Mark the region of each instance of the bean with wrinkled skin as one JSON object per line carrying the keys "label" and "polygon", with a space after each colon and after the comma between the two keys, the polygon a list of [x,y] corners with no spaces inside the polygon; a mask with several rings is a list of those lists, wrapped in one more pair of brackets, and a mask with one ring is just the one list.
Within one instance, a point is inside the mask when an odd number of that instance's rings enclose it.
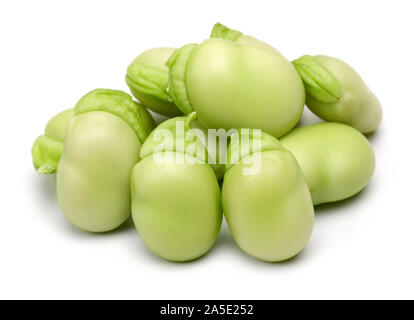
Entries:
{"label": "bean with wrinkled skin", "polygon": [[176,49],[173,48],[162,47],[150,49],[142,53],[132,61],[127,70],[126,81],[133,95],[146,107],[160,114],[170,116],[177,116],[183,113],[174,105],[174,103],[167,93],[168,77],[168,69],[165,64],[168,59]]}
{"label": "bean with wrinkled skin", "polygon": [[57,114],[49,120],[45,128],[44,134],[38,137],[33,144],[31,152],[32,154],[33,164],[38,174],[51,174],[56,173],[57,167],[61,157],[63,146],[65,132],[68,120],[73,115],[74,109],[67,109]]}
{"label": "bean with wrinkled skin", "polygon": [[363,81],[356,71],[343,61],[339,59],[332,57],[320,55],[314,56],[305,55],[293,62],[304,82],[306,93],[306,104],[311,111],[321,118],[327,121],[344,123],[353,127],[363,133],[369,133],[375,131],[381,123],[382,117],[382,109],[378,99]]}

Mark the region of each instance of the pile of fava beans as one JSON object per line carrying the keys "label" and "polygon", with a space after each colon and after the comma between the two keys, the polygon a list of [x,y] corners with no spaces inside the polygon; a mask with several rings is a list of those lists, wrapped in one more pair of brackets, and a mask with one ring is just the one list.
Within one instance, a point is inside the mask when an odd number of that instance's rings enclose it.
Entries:
{"label": "pile of fava beans", "polygon": [[[125,80],[132,94],[110,89],[95,89],[81,97],[74,108],[60,112],[47,123],[44,134],[36,139],[32,148],[33,165],[39,174],[56,174],[56,185],[59,204],[67,219],[75,226],[88,232],[106,232],[118,228],[131,216],[141,239],[154,254],[171,261],[189,261],[201,257],[213,247],[222,225],[223,213],[235,242],[246,253],[262,261],[275,262],[291,259],[303,249],[311,236],[314,223],[314,205],[341,200],[355,195],[367,185],[374,172],[375,155],[365,134],[375,131],[382,120],[382,109],[378,100],[355,71],[340,59],[322,55],[305,55],[291,62],[269,44],[218,23],[213,28],[210,38],[199,44],[188,44],[178,49],[162,47],[148,50],[140,54],[128,67]],[[325,122],[307,126],[298,126],[305,105]],[[166,120],[155,126],[153,114],[165,115]]]}

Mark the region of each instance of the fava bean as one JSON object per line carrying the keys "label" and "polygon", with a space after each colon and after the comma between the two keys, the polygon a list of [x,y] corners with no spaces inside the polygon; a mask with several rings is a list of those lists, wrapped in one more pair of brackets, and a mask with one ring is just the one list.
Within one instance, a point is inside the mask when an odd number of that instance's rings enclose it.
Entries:
{"label": "fava bean", "polygon": [[[205,254],[214,245],[222,222],[221,193],[213,168],[207,163],[208,155],[203,145],[199,140],[190,125],[196,114],[192,113],[185,118],[181,117],[168,120],[161,124],[153,131],[145,142],[141,150],[141,160],[134,166],[131,177],[132,214],[135,225],[143,241],[152,252],[165,259],[173,261],[187,261],[195,259]],[[184,130],[180,133],[176,128],[181,125]]]}
{"label": "fava bean", "polygon": [[161,47],[148,50],[144,52],[132,61],[127,70],[126,81],[133,95],[146,107],[160,114],[171,116],[176,116],[182,114],[182,113],[174,104],[167,92],[168,78],[168,69],[165,64],[167,60],[175,50],[174,48]]}
{"label": "fava bean", "polygon": [[[262,131],[260,137],[256,138],[251,135],[252,131],[248,129],[244,129],[236,134],[232,135],[228,153],[229,158],[235,153],[239,155],[227,163],[222,188],[222,203],[225,217],[232,235],[239,247],[248,254],[258,259],[271,262],[283,261],[296,255],[304,248],[312,232],[314,220],[314,214],[311,197],[298,163],[290,152],[283,149],[278,140]],[[254,146],[254,140],[262,142],[257,151],[253,148],[243,151],[247,143]],[[243,135],[247,136],[248,140],[243,141]],[[246,134],[242,132],[248,130]]]}
{"label": "fava bean", "polygon": [[57,188],[58,200],[65,215],[74,225],[84,230],[94,232],[103,232],[115,229],[123,223],[130,215],[131,210],[130,183],[130,173],[133,166],[139,159],[139,153],[142,143],[148,135],[153,125],[153,120],[146,109],[133,101],[131,96],[121,91],[101,89],[96,89],[83,96],[76,105],[73,115],[68,122],[62,156],[57,172]]}
{"label": "fava bean", "polygon": [[321,55],[313,56],[306,55],[292,62],[303,79],[306,91],[306,104],[312,112],[321,118],[327,121],[345,123],[357,129],[363,133],[369,133],[375,131],[378,127],[382,119],[382,108],[377,98],[366,85],[358,74],[347,64],[341,60],[336,58]]}
{"label": "fava bean", "polygon": [[209,39],[200,44],[189,44],[179,49],[168,59],[167,64],[169,68],[169,79],[168,92],[179,109],[187,114],[193,111],[197,111],[199,123],[208,128],[221,128],[228,129],[244,127],[260,128],[277,137],[281,136],[289,131],[296,125],[300,118],[304,107],[305,95],[303,84],[293,65],[275,50],[270,50],[262,45],[254,45],[219,39]]}
{"label": "fava bean", "polygon": [[301,167],[312,196],[313,203],[317,204],[341,200],[353,196],[364,188],[368,183],[373,174],[375,165],[375,155],[367,139],[357,130],[347,125],[338,123],[321,123],[295,129],[279,140],[282,146],[293,153]]}

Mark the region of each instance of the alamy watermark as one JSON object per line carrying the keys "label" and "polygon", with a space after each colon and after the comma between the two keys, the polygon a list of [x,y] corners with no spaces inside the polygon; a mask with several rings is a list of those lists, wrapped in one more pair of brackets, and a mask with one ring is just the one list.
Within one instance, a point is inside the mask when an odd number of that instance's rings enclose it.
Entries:
{"label": "alamy watermark", "polygon": [[157,129],[152,136],[152,140],[155,145],[153,152],[153,157],[156,163],[196,164],[202,162],[212,165],[226,165],[243,164],[243,174],[248,175],[256,174],[260,171],[261,163],[262,131],[259,129],[209,129],[206,131],[196,128],[191,128],[191,130],[186,130],[185,125],[185,121],[177,120],[175,128],[171,129],[161,128]]}

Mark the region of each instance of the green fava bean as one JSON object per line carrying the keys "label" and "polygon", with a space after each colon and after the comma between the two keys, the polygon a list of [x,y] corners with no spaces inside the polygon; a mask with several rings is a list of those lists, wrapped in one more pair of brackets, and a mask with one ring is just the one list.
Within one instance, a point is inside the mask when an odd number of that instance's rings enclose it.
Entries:
{"label": "green fava bean", "polygon": [[169,76],[168,92],[179,109],[187,114],[193,111],[197,112],[199,122],[205,127],[218,129],[223,128],[227,130],[242,127],[260,128],[277,137],[281,136],[289,131],[296,125],[300,118],[304,107],[305,93],[302,81],[292,64],[279,53],[269,46],[219,39],[215,38],[207,40],[200,44],[189,44],[177,50],[168,60]]}
{"label": "green fava bean", "polygon": [[[230,159],[226,168],[222,189],[222,201],[225,217],[234,240],[243,251],[256,258],[264,261],[275,262],[286,260],[298,254],[305,246],[312,233],[314,218],[314,212],[311,197],[298,163],[290,152],[283,149],[278,140],[261,130],[261,136],[257,137],[248,129],[242,129],[237,133],[232,135],[228,153]],[[260,146],[254,147],[256,142],[260,142]],[[246,150],[245,145],[251,146]]]}
{"label": "green fava bean", "polygon": [[51,174],[56,173],[57,167],[60,160],[63,148],[64,137],[67,123],[70,117],[73,115],[74,109],[72,108],[61,112],[56,115],[47,123],[44,134],[38,137],[35,141],[31,151],[34,166],[38,174]]}
{"label": "green fava bean", "polygon": [[132,61],[127,70],[126,81],[133,95],[146,107],[160,114],[171,116],[177,116],[183,113],[174,105],[174,104],[171,98],[167,93],[168,77],[168,69],[165,64],[168,59],[176,49],[172,48],[161,47],[148,50],[144,52]]}
{"label": "green fava bean", "polygon": [[358,74],[347,64],[341,60],[336,58],[322,55],[312,56],[306,55],[292,62],[301,76],[305,86],[306,92],[306,104],[311,111],[321,118],[327,121],[344,123],[349,125],[364,133],[369,133],[375,131],[378,127],[382,119],[382,109],[380,103],[377,98],[366,85]]}
{"label": "green fava bean", "polygon": [[301,167],[306,181],[311,192],[313,203],[318,204],[336,201],[351,197],[363,189],[368,183],[373,174],[375,166],[375,155],[367,139],[357,130],[347,125],[336,123],[321,123],[295,129],[285,136],[280,139],[282,146],[293,153]]}
{"label": "green fava bean", "polygon": [[57,192],[59,202],[64,213],[71,223],[84,230],[92,232],[103,232],[113,230],[122,224],[130,215],[131,200],[129,184],[130,173],[134,165],[139,159],[139,153],[142,143],[148,135],[153,126],[153,120],[145,108],[132,100],[131,96],[121,91],[102,89],[96,89],[83,96],[76,105],[73,117],[68,122],[62,156],[57,172]]}
{"label": "green fava bean", "polygon": [[[181,117],[168,120],[158,126],[150,135],[142,147],[140,156],[142,160],[134,166],[131,177],[132,215],[137,230],[147,247],[155,254],[167,260],[180,262],[193,260],[205,254],[214,244],[219,232],[222,223],[221,192],[214,171],[210,165],[206,163],[208,156],[204,147],[190,125],[196,114],[192,113],[185,118]],[[180,125],[183,131],[177,130]]]}

